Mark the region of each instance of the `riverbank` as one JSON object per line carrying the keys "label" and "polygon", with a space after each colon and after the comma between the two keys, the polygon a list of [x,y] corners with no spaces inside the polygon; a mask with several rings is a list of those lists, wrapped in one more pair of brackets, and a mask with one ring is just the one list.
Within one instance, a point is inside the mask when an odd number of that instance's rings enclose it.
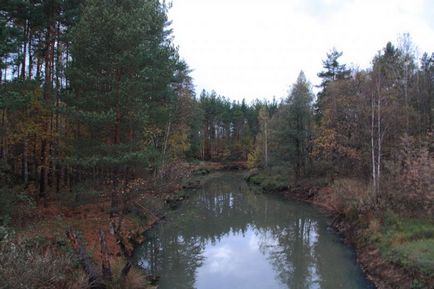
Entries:
{"label": "riverbank", "polygon": [[[139,270],[130,265],[130,258],[135,246],[144,240],[143,233],[157,223],[164,215],[164,210],[169,209],[181,198],[182,182],[191,175],[194,166],[184,163],[175,172],[166,176],[168,180],[153,179],[152,175],[134,179],[119,193],[118,208],[113,212],[111,197],[112,185],[94,182],[80,184],[72,193],[67,187],[58,194],[53,194],[45,207],[40,205],[16,204],[12,217],[13,222],[7,227],[0,227],[1,253],[3,263],[0,267],[0,282],[15,287],[25,267],[46,267],[43,271],[34,274],[35,269],[27,270],[28,276],[22,283],[23,288],[37,284],[46,288],[125,288],[129,289],[142,288],[147,283],[146,276]],[[51,255],[49,264],[34,263],[33,260],[43,259]],[[31,254],[32,260],[26,260],[25,256]],[[17,251],[11,250],[14,247],[21,248]],[[13,261],[14,259],[24,259],[20,262]],[[58,262],[63,262],[64,266],[59,266]]]}
{"label": "riverbank", "polygon": [[278,176],[261,172],[256,172],[247,177],[248,182],[261,186],[265,192],[275,192],[287,198],[296,199],[311,203],[325,210],[332,218],[331,226],[344,236],[345,241],[356,249],[358,261],[368,277],[378,289],[434,289],[434,223],[429,220],[399,215],[391,210],[376,212],[372,210],[365,204],[367,190],[365,186],[356,180],[336,180],[330,184],[321,179],[305,179],[288,188],[287,183],[287,177]]}
{"label": "riverbank", "polygon": [[[85,272],[88,265],[82,264],[82,254],[87,256],[87,262],[93,270],[99,275],[105,265],[110,269],[111,281],[104,282],[106,288],[119,288],[121,272],[129,260],[127,254],[133,251],[134,247],[143,241],[143,233],[157,223],[163,215],[160,211],[166,206],[164,198],[159,198],[145,191],[140,195],[140,199],[152,200],[152,205],[142,206],[134,205],[135,209],[114,217],[110,217],[111,209],[110,200],[103,196],[96,198],[90,203],[82,204],[72,207],[66,206],[60,202],[49,202],[47,208],[36,207],[30,210],[26,214],[32,217],[19,226],[13,227],[14,233],[13,242],[27,247],[36,259],[39,254],[43,256],[48,253],[54,255],[52,261],[54,265],[61,259],[68,259],[68,263],[73,264],[74,273],[68,272],[71,268],[54,268],[48,267],[47,270],[52,270],[57,275],[62,277],[67,284],[74,284],[72,288],[88,288],[87,280],[90,272]],[[141,271],[132,266],[122,283],[128,289],[143,288],[143,284],[149,283]],[[72,244],[72,240],[67,236],[66,232],[73,232],[77,238],[77,248]],[[52,283],[53,288],[63,288],[61,284]],[[112,224],[118,225],[116,233],[114,233]],[[175,191],[167,197],[177,196]],[[46,279],[44,274],[40,274],[41,279]],[[101,231],[104,235],[104,240],[101,239]]]}
{"label": "riverbank", "polygon": [[209,175],[202,188],[196,192],[177,210],[169,213],[166,220],[147,234],[147,241],[135,251],[135,261],[147,272],[159,277],[159,289],[188,288],[246,288],[253,289],[276,288],[323,288],[362,289],[371,288],[355,260],[353,251],[347,246],[343,245],[339,237],[328,229],[327,217],[314,207],[299,201],[289,201],[277,196],[261,193],[257,187],[249,186],[242,178],[244,172],[226,172]]}
{"label": "riverbank", "polygon": [[[199,188],[209,175],[222,170],[237,170],[245,168],[245,163],[220,163],[198,162],[193,164],[184,163],[176,171],[177,176],[168,176],[169,180],[153,184],[151,179],[142,178],[130,182],[128,192],[128,201],[116,215],[111,214],[110,186],[89,184],[80,188],[80,199],[64,199],[60,194],[47,203],[47,207],[35,206],[19,208],[14,216],[14,223],[8,228],[8,232],[0,232],[0,241],[7,235],[8,241],[1,249],[5,256],[9,255],[11,246],[23,247],[23,255],[28,253],[37,256],[52,256],[50,264],[34,264],[34,266],[45,266],[47,271],[34,274],[29,270],[28,284],[34,283],[38,279],[59,279],[61,283],[48,281],[50,288],[80,288],[88,286],[89,272],[85,272],[88,265],[99,276],[108,267],[111,277],[111,281],[104,280],[104,288],[143,288],[145,283],[151,289],[153,281],[133,266],[129,270],[125,280],[121,280],[122,271],[128,263],[134,248],[144,241],[144,233],[164,218],[166,211],[176,208],[187,197],[186,192]],[[19,280],[18,273],[26,267],[26,259],[19,263],[13,262],[9,259],[20,259],[22,255],[10,256],[1,271],[10,272],[10,276],[2,276],[2,278]],[[64,260],[64,266],[57,266],[58,260]],[[86,255],[87,259],[83,260],[82,255]],[[69,233],[73,233],[73,241]]]}

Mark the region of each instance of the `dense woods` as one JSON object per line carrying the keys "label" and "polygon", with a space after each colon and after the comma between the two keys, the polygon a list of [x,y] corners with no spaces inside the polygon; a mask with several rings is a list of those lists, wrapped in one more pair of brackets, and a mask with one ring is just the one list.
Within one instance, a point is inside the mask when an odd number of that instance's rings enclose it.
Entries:
{"label": "dense woods", "polygon": [[306,178],[321,177],[331,182],[340,178],[356,179],[365,186],[369,196],[362,204],[370,210],[388,209],[428,218],[433,218],[434,190],[433,178],[434,78],[434,53],[425,53],[419,58],[409,35],[403,34],[396,44],[389,42],[373,56],[371,67],[364,69],[349,68],[339,60],[343,53],[333,49],[324,58],[322,71],[317,74],[321,80],[316,96],[312,85],[302,71],[291,86],[287,97],[279,101],[236,102],[213,91],[203,91],[197,96],[188,65],[182,58],[173,42],[167,15],[168,7],[157,0],[2,0],[0,6],[0,226],[14,226],[15,208],[28,204],[44,207],[57,200],[81,200],[82,184],[92,187],[103,186],[105,194],[110,190],[111,215],[119,214],[125,189],[137,179],[168,181],[171,177],[167,172],[180,162],[211,161],[223,162],[240,161],[247,162],[250,168],[260,168],[271,172],[277,167],[290,188]]}

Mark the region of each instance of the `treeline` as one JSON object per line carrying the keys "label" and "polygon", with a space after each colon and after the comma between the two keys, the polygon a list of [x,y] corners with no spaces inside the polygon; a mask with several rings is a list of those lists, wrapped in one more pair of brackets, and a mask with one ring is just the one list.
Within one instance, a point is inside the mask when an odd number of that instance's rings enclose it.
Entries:
{"label": "treeline", "polygon": [[193,114],[197,122],[192,124],[192,129],[193,135],[191,139],[191,153],[194,158],[209,161],[246,161],[250,152],[254,149],[256,135],[259,131],[258,115],[261,108],[265,107],[271,111],[277,110],[277,101],[268,102],[256,100],[253,104],[247,104],[244,100],[241,102],[231,101],[223,96],[217,95],[214,91],[210,92],[202,91],[199,98],[195,99],[196,109]]}
{"label": "treeline", "polygon": [[47,1],[3,1],[0,8],[1,22],[0,60],[2,80],[1,85],[1,138],[0,155],[2,162],[2,171],[13,177],[19,176],[25,185],[32,184],[37,185],[38,197],[46,206],[49,191],[58,191],[63,187],[70,187],[86,178],[111,180],[115,187],[133,177],[137,169],[146,168],[152,160],[163,162],[167,153],[168,127],[182,131],[183,121],[173,121],[181,118],[183,106],[179,104],[183,99],[190,97],[192,91],[187,66],[180,58],[170,39],[170,31],[167,25],[166,7],[157,1],[117,1],[91,0],[84,2],[51,0]]}
{"label": "treeline", "polygon": [[[216,161],[246,160],[254,145],[254,140],[258,130],[257,115],[259,108],[267,104],[258,101],[255,105],[230,101],[214,92],[203,92],[196,98],[188,66],[180,57],[173,43],[167,15],[168,7],[157,0],[97,0],[77,1],[43,0],[7,0],[0,3],[0,99],[1,120],[0,141],[0,167],[2,194],[13,194],[4,200],[15,200],[13,186],[19,185],[36,200],[46,206],[49,199],[64,193],[74,192],[77,185],[86,182],[112,186],[112,209],[116,210],[120,195],[134,178],[147,175],[161,180],[168,177],[165,173],[175,160],[196,159]],[[12,207],[5,201],[4,208]]]}
{"label": "treeline", "polygon": [[432,161],[432,146],[434,82],[434,55],[425,54],[418,60],[408,34],[402,37],[398,46],[389,43],[373,58],[372,67],[364,70],[350,69],[338,61],[342,53],[332,49],[323,63],[324,69],[317,75],[323,80],[316,98],[304,74],[300,73],[287,98],[279,102],[257,101],[253,103],[234,102],[214,92],[204,91],[196,97],[188,66],[181,58],[172,41],[166,6],[157,0],[89,0],[85,1],[35,0],[5,0],[0,3],[0,172],[3,186],[23,185],[43,204],[57,192],[72,191],[75,185],[87,181],[112,185],[112,206],[116,207],[119,192],[134,178],[145,174],[164,179],[166,170],[175,160],[248,161],[251,167],[289,167],[294,182],[310,175],[356,176],[372,183],[373,195],[378,195],[385,186],[396,184],[397,190],[418,189],[421,195],[432,195],[432,184],[425,185],[420,178],[429,178]]}
{"label": "treeline", "polygon": [[389,42],[373,59],[371,67],[366,70],[350,69],[338,61],[343,53],[332,49],[323,62],[324,70],[317,74],[322,80],[319,93],[315,102],[311,86],[302,72],[294,84],[289,95],[274,113],[265,109],[259,113],[260,130],[256,140],[256,149],[250,156],[251,164],[262,167],[283,166],[291,168],[289,181],[291,186],[303,178],[313,176],[325,176],[331,180],[344,177],[357,178],[369,184],[372,204],[386,204],[411,211],[418,207],[420,212],[424,208],[432,211],[434,201],[432,175],[434,168],[433,142],[434,90],[434,55],[424,54],[420,59],[416,58],[415,49],[408,34],[403,34],[397,46]]}

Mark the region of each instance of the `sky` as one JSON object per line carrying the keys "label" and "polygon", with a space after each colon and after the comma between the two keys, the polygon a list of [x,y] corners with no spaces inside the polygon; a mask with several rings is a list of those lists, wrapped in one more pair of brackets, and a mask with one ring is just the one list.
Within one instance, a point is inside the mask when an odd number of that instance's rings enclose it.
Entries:
{"label": "sky", "polygon": [[396,44],[400,35],[408,32],[420,56],[424,52],[434,53],[434,0],[172,0],[172,7],[169,12],[175,45],[179,46],[180,55],[192,69],[191,73],[198,95],[202,89],[214,90],[219,94],[234,100],[245,99],[249,102],[258,99],[279,99],[287,96],[291,85],[295,82],[299,73],[302,69],[313,87],[320,82],[317,74],[322,68],[322,61],[333,47],[344,53],[340,62],[363,69],[369,67],[374,56],[390,41]]}

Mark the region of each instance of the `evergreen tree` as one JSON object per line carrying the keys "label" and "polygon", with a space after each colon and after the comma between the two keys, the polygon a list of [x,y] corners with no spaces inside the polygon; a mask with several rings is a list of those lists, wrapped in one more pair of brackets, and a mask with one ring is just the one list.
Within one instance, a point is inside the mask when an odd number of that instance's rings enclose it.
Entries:
{"label": "evergreen tree", "polygon": [[[68,101],[77,126],[77,132],[80,137],[75,142],[76,153],[72,156],[76,166],[107,166],[112,169],[113,181],[112,210],[117,208],[117,193],[120,174],[124,176],[127,183],[127,175],[131,176],[133,166],[147,166],[157,145],[163,146],[165,135],[164,127],[169,121],[169,102],[173,91],[170,84],[174,78],[178,57],[169,40],[169,33],[166,27],[166,8],[157,1],[129,0],[125,1],[103,0],[88,0],[79,22],[73,32],[71,79],[73,94]],[[154,143],[150,143],[153,134]]]}
{"label": "evergreen tree", "polygon": [[291,166],[294,172],[295,182],[299,179],[305,171],[309,153],[310,144],[312,137],[312,123],[313,113],[312,108],[313,94],[311,90],[310,84],[307,80],[304,73],[301,71],[296,81],[292,87],[291,91],[285,103],[280,106],[279,110],[273,117],[271,121],[272,136],[273,156],[273,162]]}
{"label": "evergreen tree", "polygon": [[340,80],[349,79],[351,72],[351,70],[347,69],[345,64],[340,64],[339,59],[343,54],[343,52],[338,52],[334,47],[327,55],[326,59],[322,61],[324,70],[317,74],[321,79],[321,83],[319,86],[321,89],[317,96],[316,110],[317,120],[318,120],[322,117],[323,109],[323,104],[328,96],[327,89],[329,83],[333,81]]}

